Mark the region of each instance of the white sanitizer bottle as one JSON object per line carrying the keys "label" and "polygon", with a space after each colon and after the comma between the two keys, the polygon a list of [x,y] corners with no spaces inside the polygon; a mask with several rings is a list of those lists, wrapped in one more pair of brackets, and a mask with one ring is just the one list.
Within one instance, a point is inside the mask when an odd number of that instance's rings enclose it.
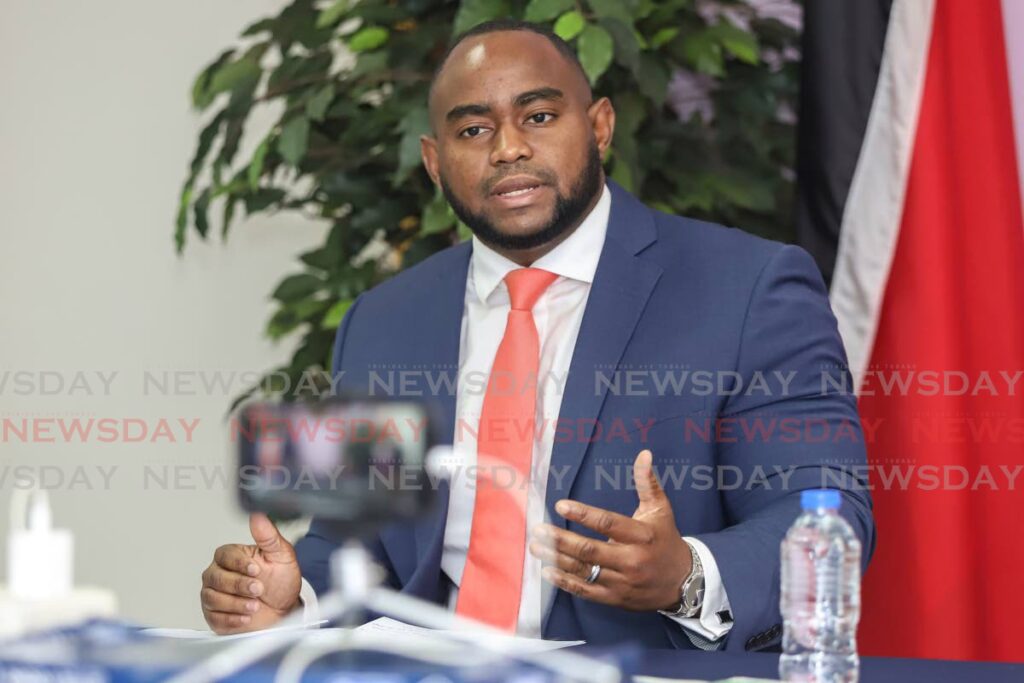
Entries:
{"label": "white sanitizer bottle", "polygon": [[46,492],[42,490],[31,491],[15,490],[11,500],[10,530],[7,546],[7,590],[0,589],[0,637],[13,637],[25,632],[72,624],[96,617],[115,617],[117,609],[116,597],[111,592],[93,588],[75,588],[73,579],[74,547],[73,536],[69,530],[53,528],[51,510]]}

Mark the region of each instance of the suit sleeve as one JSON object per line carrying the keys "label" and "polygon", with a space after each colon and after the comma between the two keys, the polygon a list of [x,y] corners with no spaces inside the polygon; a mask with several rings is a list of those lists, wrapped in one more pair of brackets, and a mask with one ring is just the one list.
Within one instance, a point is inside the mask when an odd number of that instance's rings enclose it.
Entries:
{"label": "suit sleeve", "polygon": [[769,259],[752,290],[735,367],[746,387],[757,372],[771,380],[772,392],[736,392],[721,403],[717,417],[724,428],[716,446],[718,464],[741,470],[748,485],[720,491],[729,526],[718,532],[696,535],[715,556],[735,619],[726,644],[726,650],[759,650],[776,646],[781,636],[780,595],[780,542],[799,512],[800,490],[825,487],[840,489],[843,497],[841,512],[862,541],[864,567],[873,552],[875,537],[871,500],[867,489],[865,444],[845,355],[821,276],[809,255],[799,247],[784,246]]}
{"label": "suit sleeve", "polygon": [[[296,543],[295,547],[302,576],[319,595],[330,589],[330,556],[346,539],[330,521],[322,518],[314,518],[306,535]],[[357,298],[346,313],[337,331],[332,356],[332,376],[336,377],[343,368],[345,338],[361,299]],[[396,575],[383,547],[378,538],[374,538],[366,542],[368,549],[378,564],[387,572],[386,583],[394,588],[397,584]]]}

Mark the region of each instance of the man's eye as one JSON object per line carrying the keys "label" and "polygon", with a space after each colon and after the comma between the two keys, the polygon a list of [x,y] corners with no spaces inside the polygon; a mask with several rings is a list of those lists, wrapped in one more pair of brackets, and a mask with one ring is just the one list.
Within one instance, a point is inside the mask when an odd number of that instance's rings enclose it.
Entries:
{"label": "man's eye", "polygon": [[543,123],[547,121],[543,121],[537,120],[537,117],[545,117],[543,116],[553,117],[554,115],[548,112],[540,112],[530,116],[530,118],[533,122],[538,123]]}
{"label": "man's eye", "polygon": [[472,126],[464,130],[463,130],[460,136],[467,137],[475,137],[478,136],[474,134],[466,135],[471,131],[479,131],[483,128],[479,126]]}

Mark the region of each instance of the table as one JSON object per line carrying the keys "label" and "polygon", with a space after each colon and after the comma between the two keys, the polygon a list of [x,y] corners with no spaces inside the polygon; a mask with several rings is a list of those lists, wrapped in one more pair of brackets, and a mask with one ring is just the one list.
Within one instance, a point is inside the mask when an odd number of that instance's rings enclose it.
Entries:
{"label": "table", "polygon": [[[1024,683],[1024,664],[862,657],[860,683]],[[778,679],[778,654],[658,650],[648,650],[643,654],[639,673],[643,675],[671,678],[686,678],[718,680],[737,675]],[[587,651],[585,646],[578,651]]]}
{"label": "table", "polygon": [[[748,676],[772,679],[778,676],[778,655],[767,653],[704,652],[695,650],[676,650],[644,649],[635,644],[624,644],[616,648],[585,646],[571,649],[575,652],[625,660],[636,674],[663,678],[719,680],[734,676]],[[1024,683],[1024,663],[1017,664],[862,657],[860,683]],[[73,673],[82,667],[82,654],[126,639],[131,646],[139,644],[135,627],[116,622],[98,622],[71,632],[56,632],[36,640],[54,639],[63,647],[70,636],[80,639],[80,647],[70,652],[57,647],[58,659],[45,665],[52,679],[54,668],[66,667]],[[135,664],[122,658],[116,666],[123,670],[114,680],[153,683],[154,675],[152,656],[155,650],[145,650],[144,670],[134,670]],[[230,679],[238,683],[273,683],[278,657],[276,655]],[[312,667],[306,680],[327,683],[337,680],[341,665],[325,658]],[[158,649],[182,645],[180,640],[164,642],[154,639],[151,647]],[[371,653],[367,662],[374,657],[381,658],[386,667],[394,665],[394,655]],[[191,663],[211,652],[190,651],[184,659]],[[169,666],[183,657],[179,647],[178,658],[158,658]],[[4,680],[4,660],[0,655],[0,680]],[[30,667],[39,665],[35,654]]]}

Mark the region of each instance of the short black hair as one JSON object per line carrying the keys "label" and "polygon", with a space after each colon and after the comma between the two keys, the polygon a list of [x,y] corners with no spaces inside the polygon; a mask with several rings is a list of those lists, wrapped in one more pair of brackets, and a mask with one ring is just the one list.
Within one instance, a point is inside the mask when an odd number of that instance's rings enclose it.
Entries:
{"label": "short black hair", "polygon": [[481,23],[461,33],[448,48],[432,76],[428,93],[428,103],[432,97],[435,83],[454,49],[465,40],[471,37],[497,32],[510,31],[529,31],[544,37],[575,67],[590,91],[590,82],[574,49],[563,39],[545,25],[509,18],[501,18]]}

